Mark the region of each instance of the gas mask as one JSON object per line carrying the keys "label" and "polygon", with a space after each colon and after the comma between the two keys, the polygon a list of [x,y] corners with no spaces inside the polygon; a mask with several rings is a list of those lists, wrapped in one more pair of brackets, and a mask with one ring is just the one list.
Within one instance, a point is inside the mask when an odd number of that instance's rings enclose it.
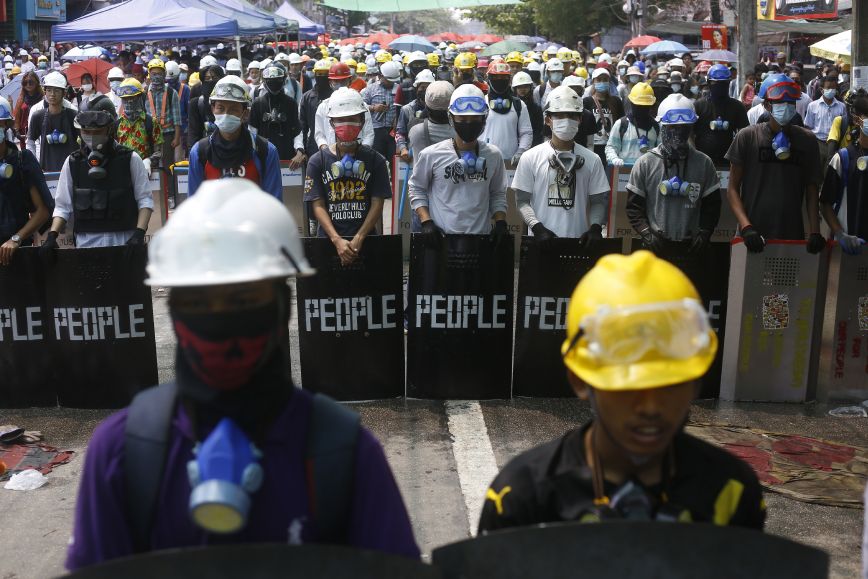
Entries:
{"label": "gas mask", "polygon": [[51,145],[55,145],[66,144],[68,141],[68,135],[59,131],[58,129],[54,129],[53,131],[45,136],[46,143]]}
{"label": "gas mask", "polygon": [[690,511],[652,496],[640,485],[631,480],[618,487],[611,499],[600,501],[600,504],[581,512],[577,518],[580,522],[591,523],[613,520],[647,521],[668,522],[692,522],[692,517]]}
{"label": "gas mask", "polygon": [[725,120],[718,116],[715,120],[709,122],[709,126],[710,130],[715,131],[725,131],[729,129],[730,125],[729,121]]}
{"label": "gas mask", "polygon": [[783,130],[774,135],[772,142],[772,147],[776,157],[780,160],[785,160],[789,159],[791,155],[790,142]]}
{"label": "gas mask", "polygon": [[489,105],[490,109],[494,111],[499,113],[504,114],[510,111],[512,107],[512,100],[508,98],[495,97],[489,99]]}
{"label": "gas mask", "polygon": [[245,526],[251,503],[250,495],[258,491],[264,478],[264,472],[258,461],[263,456],[231,418],[223,418],[204,441],[196,445],[193,451],[195,458],[187,463],[188,478],[192,489],[189,504],[189,511],[194,522],[208,532],[224,534],[237,532]]}
{"label": "gas mask", "polygon": [[479,174],[484,174],[486,166],[486,159],[483,157],[479,157],[470,151],[464,151],[456,162],[453,167],[453,172],[458,175],[463,175],[469,177]]}
{"label": "gas mask", "polygon": [[363,161],[355,159],[347,153],[341,160],[332,163],[330,169],[332,175],[335,179],[344,178],[362,178],[365,172],[365,165]]}
{"label": "gas mask", "polygon": [[682,181],[678,176],[674,176],[667,180],[663,180],[658,186],[658,192],[664,196],[686,196],[690,186],[690,182]]}
{"label": "gas mask", "polygon": [[648,138],[646,133],[646,135],[640,135],[638,143],[639,143],[639,148],[641,153],[646,153],[649,149],[649,142]]}

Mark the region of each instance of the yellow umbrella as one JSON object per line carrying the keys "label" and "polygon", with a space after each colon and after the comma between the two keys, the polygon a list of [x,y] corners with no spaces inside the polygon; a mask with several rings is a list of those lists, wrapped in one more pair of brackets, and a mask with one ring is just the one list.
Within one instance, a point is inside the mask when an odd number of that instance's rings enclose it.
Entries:
{"label": "yellow umbrella", "polygon": [[815,56],[834,61],[840,60],[845,63],[851,63],[851,49],[852,31],[848,30],[829,37],[810,46],[810,53]]}

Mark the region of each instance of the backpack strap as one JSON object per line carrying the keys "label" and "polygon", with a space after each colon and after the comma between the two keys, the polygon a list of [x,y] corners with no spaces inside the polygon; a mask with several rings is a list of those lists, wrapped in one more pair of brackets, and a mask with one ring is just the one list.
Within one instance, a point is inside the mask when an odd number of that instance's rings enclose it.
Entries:
{"label": "backpack strap", "polygon": [[360,428],[360,418],[358,414],[322,394],[314,394],[312,402],[312,412],[307,441],[306,462],[311,510],[320,539],[325,543],[345,543],[347,525],[352,505],[356,449]]}
{"label": "backpack strap", "polygon": [[169,445],[171,421],[173,417],[177,398],[177,387],[174,382],[147,389],[136,395],[129,408],[125,427],[124,454],[124,467],[127,501],[127,507],[134,551],[138,553],[149,549],[151,529],[158,499]]}
{"label": "backpack strap", "polygon": [[204,137],[198,141],[198,160],[200,164],[203,168],[203,171],[207,162],[209,153],[210,145],[210,137]]}
{"label": "backpack strap", "polygon": [[255,152],[260,162],[261,169],[261,173],[264,173],[266,169],[266,162],[268,154],[268,147],[269,141],[258,135],[256,135],[254,141]]}
{"label": "backpack strap", "polygon": [[622,142],[629,127],[630,123],[628,116],[624,116],[620,119],[619,132],[619,137]]}

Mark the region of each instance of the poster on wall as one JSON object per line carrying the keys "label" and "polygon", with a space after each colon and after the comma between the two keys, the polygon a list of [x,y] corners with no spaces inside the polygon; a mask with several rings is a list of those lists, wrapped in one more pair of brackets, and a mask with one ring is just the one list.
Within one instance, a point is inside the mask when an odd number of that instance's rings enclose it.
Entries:
{"label": "poster on wall", "polygon": [[728,30],[725,25],[713,24],[702,24],[701,31],[702,48],[705,50],[728,50]]}
{"label": "poster on wall", "polygon": [[827,19],[838,18],[838,0],[757,0],[757,18],[763,20],[813,19]]}

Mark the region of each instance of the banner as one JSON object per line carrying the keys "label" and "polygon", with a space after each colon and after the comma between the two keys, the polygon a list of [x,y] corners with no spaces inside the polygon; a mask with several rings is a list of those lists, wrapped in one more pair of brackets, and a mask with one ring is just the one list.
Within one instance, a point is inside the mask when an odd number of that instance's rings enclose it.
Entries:
{"label": "banner", "polygon": [[91,408],[118,408],[127,405],[136,392],[158,382],[151,289],[144,285],[146,256],[146,247],[112,247],[56,251],[56,263],[41,259],[37,248],[24,248],[16,252],[11,265],[0,269],[0,374],[0,407],[41,406],[61,406]]}
{"label": "banner", "polygon": [[307,390],[324,393],[338,400],[366,400],[404,396],[404,350],[401,240],[399,236],[369,236],[364,242],[358,258],[353,264],[342,267],[333,243],[327,238],[304,238],[305,255],[318,273],[312,276],[297,278],[297,305],[302,386]]}
{"label": "banner", "polygon": [[[713,364],[703,378],[699,398],[716,398],[720,395],[723,354],[725,333],[730,257],[730,244],[725,242],[711,242],[703,254],[694,256],[688,253],[689,242],[665,242],[665,250],[658,256],[677,266],[689,278],[696,288],[704,306],[709,314],[709,321],[718,338],[718,350]],[[632,252],[642,249],[641,240],[634,239],[632,243]]]}
{"label": "banner", "polygon": [[595,264],[601,256],[612,253],[621,253],[622,241],[618,239],[602,239],[590,250],[581,248],[578,239],[554,238],[546,248],[540,248],[531,237],[524,237],[521,244],[516,310],[516,326],[512,385],[514,396],[551,397],[573,397],[574,393],[566,379],[566,370],[561,359],[561,347],[566,335],[566,319],[569,299],[578,282]]}
{"label": "banner", "polygon": [[485,235],[448,235],[439,249],[430,249],[416,236],[412,239],[408,301],[408,328],[407,353],[408,375],[407,396],[417,398],[452,399],[474,399],[509,398],[512,358],[514,245],[511,239],[498,247]]}
{"label": "banner", "polygon": [[838,0],[757,0],[757,18],[761,20],[815,19],[832,19],[838,17]]}
{"label": "banner", "polygon": [[703,24],[701,27],[701,37],[703,50],[728,50],[728,31],[726,25],[714,24]]}
{"label": "banner", "polygon": [[727,400],[801,402],[815,398],[821,322],[828,269],[828,250],[817,254],[807,253],[805,241],[768,240],[762,253],[749,254],[742,240],[738,239],[732,244],[724,350],[721,391],[721,398]]}

